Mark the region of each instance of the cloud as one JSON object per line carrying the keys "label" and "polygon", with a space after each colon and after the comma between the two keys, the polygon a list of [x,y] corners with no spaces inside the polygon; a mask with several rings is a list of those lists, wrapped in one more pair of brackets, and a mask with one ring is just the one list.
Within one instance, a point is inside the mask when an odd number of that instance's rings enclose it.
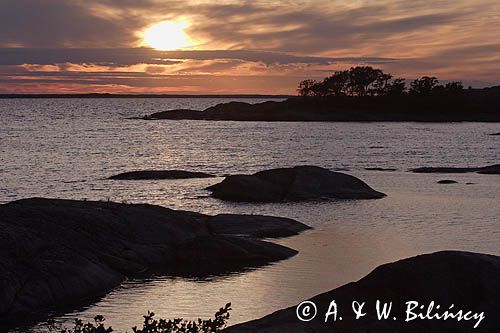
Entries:
{"label": "cloud", "polygon": [[[262,82],[262,76],[288,78],[278,81],[293,93],[294,82],[305,77],[319,78],[331,71],[359,64],[369,64],[408,78],[431,74],[443,78],[494,83],[500,80],[499,46],[496,42],[500,24],[500,3],[495,0],[428,1],[424,0],[258,0],[250,1],[222,0],[216,1],[198,0],[1,0],[0,5],[0,51],[0,79],[5,83],[10,82],[28,87],[28,80],[39,81],[38,89],[66,82],[74,89],[85,82],[112,89],[140,88],[138,82],[156,89],[169,89],[167,82],[184,82],[182,89],[210,90],[209,78],[236,86],[229,78],[242,77],[248,89],[272,86]],[[163,52],[141,47],[141,31],[158,21],[183,18],[191,22],[186,32],[200,43],[189,50]],[[206,87],[199,86],[204,75]],[[256,86],[251,82],[261,82],[262,86]],[[185,84],[191,77],[193,84]],[[278,79],[269,79],[276,85]],[[176,81],[174,75],[183,76]]]}
{"label": "cloud", "polygon": [[261,62],[267,65],[274,64],[302,63],[307,64],[324,64],[355,61],[371,63],[380,63],[396,61],[396,59],[377,57],[345,57],[337,58],[329,57],[297,56],[289,54],[274,52],[239,50],[198,50],[176,51],[160,51],[147,48],[121,48],[87,49],[74,48],[62,49],[4,48],[0,48],[0,65],[45,64],[75,63],[107,64],[111,66],[124,66],[138,64],[149,64],[166,65],[179,63],[182,59],[204,60],[227,59],[256,62]]}
{"label": "cloud", "polygon": [[[181,82],[183,87],[189,86],[190,92],[207,93],[212,92],[227,93],[232,92],[246,93],[265,92],[263,88],[275,93],[293,92],[297,82],[303,79],[305,75],[316,78],[322,78],[315,69],[319,67],[333,71],[338,66],[349,66],[355,63],[369,63],[380,64],[398,60],[381,58],[356,58],[352,57],[340,58],[305,56],[297,56],[275,52],[237,50],[161,51],[145,48],[85,49],[43,49],[5,48],[0,50],[0,83],[5,85],[10,83],[13,91],[21,86],[31,92],[42,90],[52,91],[64,84],[70,85],[74,89],[80,85],[83,92],[89,89],[83,85],[94,86],[101,91],[106,88],[113,92],[143,92],[148,86],[153,91],[176,92]],[[229,84],[227,87],[217,85],[216,82]]]}
{"label": "cloud", "polygon": [[0,5],[0,45],[7,46],[36,47],[72,47],[76,46],[113,47],[133,43],[135,39],[133,32],[127,29],[127,19],[109,19],[97,16],[82,2],[70,0],[66,1],[60,0],[1,0]]}

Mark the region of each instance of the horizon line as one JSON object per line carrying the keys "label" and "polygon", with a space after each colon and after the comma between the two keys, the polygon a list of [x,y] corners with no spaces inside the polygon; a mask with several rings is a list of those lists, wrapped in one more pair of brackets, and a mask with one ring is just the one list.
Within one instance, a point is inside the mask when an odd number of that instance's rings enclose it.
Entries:
{"label": "horizon line", "polygon": [[107,98],[184,98],[182,97],[191,98],[265,98],[284,98],[297,97],[297,95],[279,94],[200,94],[182,94],[154,93],[149,94],[139,93],[0,93],[0,99],[19,98],[69,98],[73,97],[88,98],[98,97]]}

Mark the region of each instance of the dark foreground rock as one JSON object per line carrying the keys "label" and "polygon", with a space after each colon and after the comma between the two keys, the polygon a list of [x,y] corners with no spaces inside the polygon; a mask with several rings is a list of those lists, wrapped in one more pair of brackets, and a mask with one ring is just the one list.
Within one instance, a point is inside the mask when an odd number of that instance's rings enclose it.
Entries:
{"label": "dark foreground rock", "polygon": [[[231,327],[227,331],[232,333],[311,332],[383,333],[392,332],[418,333],[469,332],[500,332],[500,271],[500,257],[482,254],[453,251],[447,251],[419,256],[380,266],[359,281],[351,283],[312,298],[317,307],[317,316],[309,322],[298,321],[296,314],[296,306],[278,311],[263,318]],[[453,319],[443,320],[419,320],[405,321],[408,300],[418,302],[418,306],[425,306],[410,312],[426,314],[430,303],[435,302],[432,314],[441,314],[453,304],[453,308],[450,312],[456,314],[459,310],[470,311],[478,315],[483,311],[485,318],[481,321],[476,329],[473,328],[479,319],[457,321]],[[376,300],[383,302],[392,302],[392,310],[388,320],[378,320],[376,312]],[[367,302],[363,309],[367,315],[355,321],[351,305],[353,301]],[[333,321],[333,315],[325,324],[325,315],[332,300],[336,302],[341,320]]]}
{"label": "dark foreground rock", "polygon": [[106,292],[120,284],[125,278],[154,273],[198,277],[236,271],[250,267],[255,267],[293,256],[297,251],[280,245],[255,239],[261,236],[271,237],[295,234],[310,228],[292,219],[247,215],[228,215],[210,216],[191,212],[177,211],[153,205],[133,205],[103,202],[78,201],[34,198],[11,202],[0,206],[0,322],[22,316],[25,321],[32,313],[79,303],[83,300]]}
{"label": "dark foreground rock", "polygon": [[482,167],[423,167],[409,170],[415,173],[467,173],[476,172],[482,174],[500,174],[500,164],[493,165]]}
{"label": "dark foreground rock", "polygon": [[440,180],[436,183],[441,184],[457,184],[458,182],[453,180],[449,180],[445,179],[447,180]]}
{"label": "dark foreground rock", "polygon": [[120,180],[137,180],[160,179],[176,179],[199,178],[210,178],[215,176],[207,173],[201,172],[195,172],[180,170],[142,170],[138,171],[134,171],[126,172],[111,176],[107,179]]}
{"label": "dark foreground rock", "polygon": [[382,198],[386,194],[376,191],[358,178],[339,172],[334,172],[323,168],[312,166],[298,166],[291,168],[283,168],[261,171],[251,175],[234,175],[226,177],[222,182],[206,188],[212,192],[212,196],[224,200],[240,202],[269,202],[296,201],[327,198],[350,199],[369,199]]}
{"label": "dark foreground rock", "polygon": [[495,136],[500,136],[500,132],[496,132],[498,133],[492,133],[488,135]]}

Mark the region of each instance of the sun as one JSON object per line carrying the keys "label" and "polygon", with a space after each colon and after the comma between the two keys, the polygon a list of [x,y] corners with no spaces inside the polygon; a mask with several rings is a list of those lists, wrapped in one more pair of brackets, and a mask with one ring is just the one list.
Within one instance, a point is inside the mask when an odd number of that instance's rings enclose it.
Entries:
{"label": "sun", "polygon": [[193,42],[190,37],[186,34],[185,29],[189,26],[189,22],[185,21],[163,21],[148,28],[144,33],[144,44],[155,49],[165,51],[179,49],[192,46]]}

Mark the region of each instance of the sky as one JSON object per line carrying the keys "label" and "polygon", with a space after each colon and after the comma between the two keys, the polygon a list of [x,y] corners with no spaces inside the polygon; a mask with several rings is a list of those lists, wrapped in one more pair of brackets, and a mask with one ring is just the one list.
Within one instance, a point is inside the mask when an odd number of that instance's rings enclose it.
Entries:
{"label": "sky", "polygon": [[321,79],[336,71],[359,65],[369,65],[409,80],[426,75],[437,76],[441,81],[462,80],[466,86],[481,87],[500,84],[500,0],[351,0],[333,0],[245,1],[223,0],[212,1],[196,0],[173,1],[165,0],[0,0],[0,93],[150,93],[195,94],[294,94],[298,82],[306,78]]}

